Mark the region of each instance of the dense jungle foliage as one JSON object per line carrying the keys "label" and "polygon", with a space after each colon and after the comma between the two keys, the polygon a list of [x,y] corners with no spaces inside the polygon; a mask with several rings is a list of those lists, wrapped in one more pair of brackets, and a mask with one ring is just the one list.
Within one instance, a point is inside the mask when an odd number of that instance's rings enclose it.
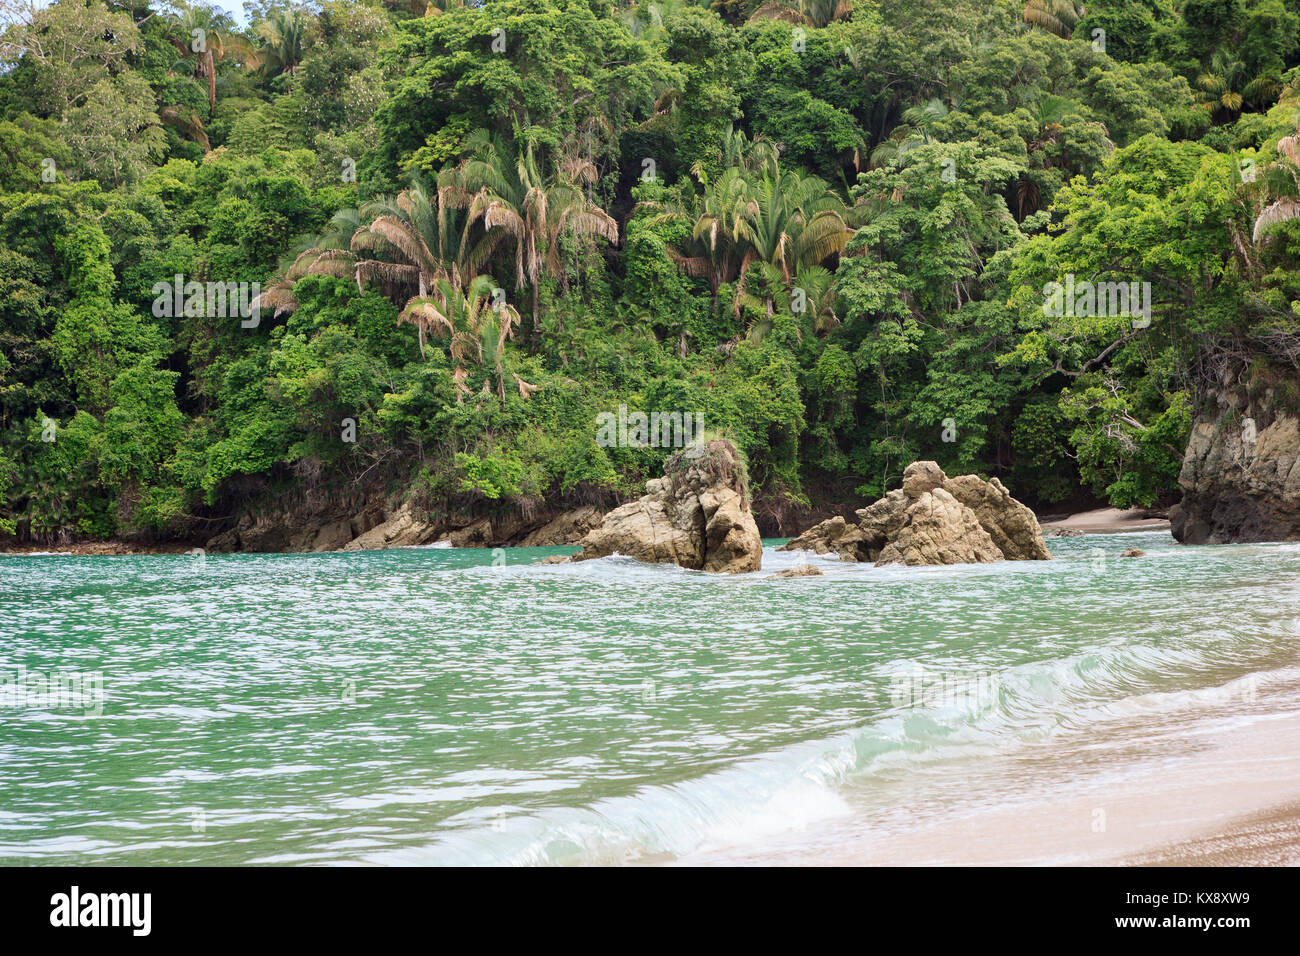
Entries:
{"label": "dense jungle foliage", "polygon": [[[140,1],[64,0],[37,7],[0,0],[6,23],[0,48],[0,532],[37,538],[204,535],[247,505],[311,489],[340,496],[413,488],[423,501],[483,509],[616,500],[660,472],[671,448],[598,444],[597,416],[620,408],[695,414],[741,447],[766,531],[811,508],[841,508],[895,487],[907,462],[932,457],[950,471],[995,474],[1039,510],[1100,499],[1121,507],[1170,499],[1193,415],[1227,374],[1287,383],[1300,354],[1300,0],[917,0],[555,0],[245,3],[246,28],[218,8]],[[1045,285],[1071,281],[1150,283],[1149,322],[1081,309],[1045,313]],[[157,305],[174,281],[260,284],[256,318]]]}

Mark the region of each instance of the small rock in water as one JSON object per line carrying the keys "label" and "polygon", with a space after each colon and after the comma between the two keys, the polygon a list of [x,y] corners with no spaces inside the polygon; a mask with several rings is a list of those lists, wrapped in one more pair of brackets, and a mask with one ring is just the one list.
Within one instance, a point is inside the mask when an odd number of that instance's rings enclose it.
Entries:
{"label": "small rock in water", "polygon": [[819,568],[815,566],[807,564],[803,564],[782,570],[767,576],[770,578],[789,578],[809,576],[821,576],[824,572]]}
{"label": "small rock in water", "polygon": [[1132,558],[1145,556],[1146,552],[1137,548],[1128,548],[1119,556],[1122,558]]}
{"label": "small rock in water", "polygon": [[544,565],[551,565],[565,563],[569,562],[569,555],[551,555],[533,563]]}

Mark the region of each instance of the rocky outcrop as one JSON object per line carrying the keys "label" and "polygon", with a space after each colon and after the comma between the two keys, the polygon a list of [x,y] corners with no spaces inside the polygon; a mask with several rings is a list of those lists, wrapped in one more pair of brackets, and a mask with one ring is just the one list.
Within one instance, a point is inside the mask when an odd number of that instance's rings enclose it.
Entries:
{"label": "rocky outcrop", "polygon": [[582,551],[570,558],[578,561],[618,554],[653,563],[674,563],[687,568],[722,573],[742,573],[761,569],[761,539],[749,505],[746,476],[738,452],[729,441],[715,440],[674,453],[665,464],[665,477],[646,482],[646,495],[611,511],[582,539]]}
{"label": "rocky outcrop", "polygon": [[838,517],[826,520],[783,546],[780,550],[810,550],[822,554],[835,552],[844,560],[915,565],[995,562],[1002,560],[1044,560],[1051,559],[1033,511],[1014,499],[997,478],[987,482],[971,474],[949,479],[934,461],[913,462],[904,472],[902,488],[891,491],[867,508],[857,510],[857,524]]}
{"label": "rocky outcrop", "polygon": [[374,550],[423,544],[433,541],[440,531],[440,527],[428,520],[408,501],[381,522],[343,545],[342,551]]}
{"label": "rocky outcrop", "polygon": [[599,526],[604,513],[594,505],[581,508],[565,512],[527,535],[519,544],[523,547],[546,547],[576,544],[591,530]]}
{"label": "rocky outcrop", "polygon": [[1216,398],[1216,407],[1194,421],[1178,479],[1184,498],[1169,511],[1171,532],[1178,541],[1189,544],[1210,544],[1300,539],[1300,417],[1282,408],[1272,389],[1264,389],[1254,398],[1241,388],[1224,388]]}
{"label": "rocky outcrop", "polygon": [[1006,560],[1048,560],[1051,556],[1046,546],[1036,517],[1032,510],[1014,499],[996,476],[986,482],[973,475],[964,475],[948,479],[943,484],[943,489],[972,511]]}
{"label": "rocky outcrop", "polygon": [[1137,548],[1129,548],[1122,552],[1120,556],[1122,558],[1133,558],[1142,557],[1147,554],[1144,550]]}
{"label": "rocky outcrop", "polygon": [[492,517],[456,514],[430,515],[411,501],[397,504],[380,500],[355,515],[272,509],[242,514],[234,526],[209,538],[203,545],[209,553],[244,552],[310,552],[374,550],[427,544],[443,540],[455,547],[496,547],[573,545],[601,521],[601,510],[591,505],[567,511],[545,510],[527,514],[515,509]]}
{"label": "rocky outcrop", "polygon": [[847,559],[875,561],[887,544],[897,536],[907,521],[907,511],[911,504],[912,498],[900,488],[889,492],[869,507],[855,511],[862,540],[860,542],[849,540],[851,547],[841,550],[841,557]]}
{"label": "rocky outcrop", "polygon": [[846,550],[855,550],[862,537],[861,531],[856,524],[850,524],[843,516],[836,516],[819,523],[785,544],[777,550],[790,551],[812,551],[819,555]]}
{"label": "rocky outcrop", "polygon": [[902,526],[879,553],[877,565],[899,563],[909,565],[942,565],[972,563],[989,563],[1003,560],[1003,555],[971,510],[942,488],[936,487],[931,491],[924,491],[906,510]]}
{"label": "rocky outcrop", "polygon": [[340,550],[362,530],[370,527],[376,520],[363,514],[350,518],[302,511],[269,509],[242,514],[234,526],[207,539],[202,547],[209,553],[245,552],[250,553],[319,552]]}
{"label": "rocky outcrop", "polygon": [[918,500],[922,494],[945,486],[947,477],[941,468],[934,461],[915,461],[904,470],[901,492],[909,499]]}

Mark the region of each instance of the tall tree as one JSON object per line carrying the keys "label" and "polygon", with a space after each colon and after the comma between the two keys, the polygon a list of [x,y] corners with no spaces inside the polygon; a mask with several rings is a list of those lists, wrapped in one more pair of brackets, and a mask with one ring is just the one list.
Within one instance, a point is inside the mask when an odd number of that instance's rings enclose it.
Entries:
{"label": "tall tree", "polygon": [[266,18],[257,24],[255,32],[263,40],[263,46],[256,51],[257,62],[268,75],[294,74],[310,43],[316,26],[314,16],[304,7],[271,10]]}
{"label": "tall tree", "polygon": [[1281,139],[1277,146],[1278,159],[1265,170],[1265,182],[1269,196],[1274,197],[1269,205],[1261,211],[1256,219],[1253,232],[1254,242],[1259,243],[1269,228],[1280,223],[1300,218],[1300,130],[1297,133]]}
{"label": "tall tree", "polygon": [[1085,8],[1080,4],[1076,5],[1075,0],[1028,0],[1023,11],[1023,19],[1025,23],[1038,26],[1059,37],[1068,39],[1073,33],[1075,27],[1085,14]]}
{"label": "tall tree", "polygon": [[559,239],[564,235],[602,237],[612,244],[618,242],[618,223],[586,194],[582,186],[596,180],[596,167],[588,160],[574,159],[565,162],[556,175],[546,177],[531,144],[513,158],[503,140],[481,134],[472,138],[473,157],[464,166],[465,185],[474,193],[469,205],[469,222],[483,221],[491,246],[508,239],[514,246],[517,287],[531,286],[531,320],[534,332],[538,321],[540,284],[543,272],[558,276],[563,269]]}
{"label": "tall tree", "polygon": [[195,6],[182,9],[180,13],[170,17],[174,32],[167,37],[185,59],[194,58],[192,73],[195,79],[206,87],[209,103],[209,119],[214,115],[216,104],[216,64],[227,56],[238,57],[246,64],[255,61],[252,46],[246,39],[228,28],[230,17],[209,7]]}
{"label": "tall tree", "polygon": [[[468,197],[460,171],[453,169],[440,174],[438,189],[431,189],[421,175],[413,174],[411,186],[400,193],[395,200],[377,199],[362,207],[361,214],[365,225],[352,236],[351,247],[354,252],[382,252],[387,258],[368,257],[356,262],[355,273],[359,289],[367,279],[377,278],[390,285],[398,283],[416,288],[415,299],[427,296],[434,283],[445,278],[457,289],[465,288],[486,260],[492,248],[492,242],[481,236],[472,244],[472,225],[460,212]],[[424,355],[424,327],[419,325],[420,349]]]}

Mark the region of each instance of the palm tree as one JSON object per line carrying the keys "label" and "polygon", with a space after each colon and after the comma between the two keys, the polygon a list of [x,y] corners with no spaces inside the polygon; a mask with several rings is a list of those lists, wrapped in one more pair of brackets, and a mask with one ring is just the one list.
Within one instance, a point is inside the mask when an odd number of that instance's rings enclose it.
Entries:
{"label": "palm tree", "polygon": [[883,166],[905,155],[914,148],[932,141],[936,124],[948,115],[950,108],[940,99],[935,97],[922,104],[910,108],[903,113],[902,122],[871,153],[870,159],[872,166]]}
{"label": "palm tree", "polygon": [[207,87],[210,108],[209,119],[214,115],[216,99],[216,64],[228,55],[239,57],[246,65],[256,61],[253,49],[245,38],[236,34],[223,34],[216,26],[218,11],[205,7],[191,7],[170,18],[172,25],[179,35],[170,35],[166,38],[177,48],[184,58],[195,57],[191,75]]}
{"label": "palm tree", "polygon": [[263,45],[256,53],[259,63],[269,77],[283,73],[294,75],[309,43],[315,20],[305,8],[291,8],[270,11],[264,20],[257,24],[256,33],[263,41]]}
{"label": "palm tree", "polygon": [[1023,19],[1025,23],[1036,25],[1059,37],[1068,39],[1072,36],[1075,26],[1087,14],[1083,5],[1077,5],[1071,0],[1028,0],[1023,11]]}
{"label": "palm tree", "polygon": [[[496,282],[489,276],[481,275],[474,278],[463,291],[447,277],[440,277],[434,283],[430,294],[411,298],[400,315],[398,321],[414,323],[420,331],[422,341],[425,334],[449,339],[449,354],[454,367],[453,376],[460,402],[471,391],[465,383],[469,376],[468,366],[478,366],[488,371],[489,379],[495,377],[497,395],[504,406],[505,399],[504,345],[520,318],[516,308],[495,299]],[[516,377],[522,395],[534,388]]]}
{"label": "palm tree", "polygon": [[181,132],[200,145],[205,153],[210,152],[211,145],[198,112],[190,108],[182,106],[167,106],[160,109],[158,113],[160,122]]}
{"label": "palm tree", "polygon": [[1197,85],[1204,94],[1202,106],[1209,111],[1216,121],[1230,122],[1239,115],[1244,104],[1243,94],[1238,90],[1245,78],[1246,68],[1242,62],[1235,60],[1224,50],[1216,49],[1212,57],[1210,64],[1197,78]]}
{"label": "palm tree", "polygon": [[1259,110],[1274,101],[1282,90],[1282,83],[1274,74],[1265,73],[1250,79],[1248,66],[1223,49],[1217,49],[1211,57],[1209,66],[1198,76],[1196,84],[1203,93],[1202,107],[1208,110],[1216,122],[1221,124],[1233,122],[1249,106]]}
{"label": "palm tree", "polygon": [[[736,306],[739,311],[740,299],[746,292],[746,270],[752,262],[764,262],[777,269],[785,286],[789,287],[798,269],[819,264],[841,251],[853,234],[848,221],[851,213],[842,200],[820,178],[795,171],[783,171],[776,162],[771,162],[753,186],[749,211],[739,234],[749,247],[741,264]],[[769,296],[766,304],[768,316],[773,313],[774,304]]]}
{"label": "palm tree", "polygon": [[[808,266],[800,268],[792,284],[785,278],[780,267],[768,262],[760,262],[751,267],[751,273],[757,281],[750,285],[758,288],[758,295],[746,291],[742,296],[742,305],[748,306],[763,313],[749,326],[748,339],[760,343],[773,328],[775,315],[779,312],[787,312],[810,320],[811,330],[818,337],[823,337],[842,323],[835,309],[839,295],[834,282],[834,273],[820,266]],[[795,327],[798,338],[802,340],[803,328]]]}
{"label": "palm tree", "polygon": [[688,275],[706,278],[715,301],[722,284],[734,280],[740,273],[746,252],[743,236],[745,219],[757,208],[752,205],[751,185],[743,169],[730,166],[706,191],[689,212],[681,206],[665,210],[658,218],[667,219],[686,216],[693,221],[691,248],[684,251],[670,246],[666,250],[678,267]]}
{"label": "palm tree", "polygon": [[[426,297],[435,282],[446,277],[456,289],[464,288],[486,260],[493,245],[485,236],[473,244],[468,221],[461,227],[461,211],[468,197],[460,170],[450,169],[439,175],[437,190],[431,190],[419,173],[413,175],[411,186],[401,192],[395,200],[380,198],[367,203],[361,210],[363,226],[351,236],[350,247],[355,254],[365,251],[382,253],[382,258],[373,256],[356,261],[354,272],[360,290],[369,279],[379,279],[390,289],[400,285],[416,288],[415,298]],[[419,339],[420,351],[424,355],[424,330],[421,326]]]}
{"label": "palm tree", "polygon": [[330,221],[325,232],[290,253],[292,261],[282,265],[280,275],[254,301],[254,306],[260,309],[273,308],[275,318],[294,312],[299,306],[293,291],[297,281],[307,275],[320,274],[346,278],[354,276],[356,257],[350,250],[350,243],[353,237],[364,225],[357,208],[346,208],[336,212]]}
{"label": "palm tree", "polygon": [[[730,124],[724,134],[723,140],[714,157],[719,169],[726,169],[734,167],[752,172],[758,172],[768,163],[778,158],[778,151],[775,145],[760,135],[751,139],[747,137],[743,130],[737,130]],[[707,187],[708,178],[704,163],[697,159],[691,166],[692,175]]]}
{"label": "palm tree", "polygon": [[853,0],[767,0],[750,15],[750,22],[761,19],[768,19],[819,28],[823,27],[835,20],[849,16],[853,9]]}
{"label": "palm tree", "polygon": [[804,292],[804,305],[803,314],[810,318],[815,336],[822,337],[841,324],[841,320],[836,310],[838,302],[838,291],[835,284],[835,276],[833,272],[819,265],[800,267],[795,280],[794,289]]}
{"label": "palm tree", "polygon": [[[641,206],[659,212],[647,225],[683,217],[693,221],[690,249],[667,248],[676,265],[689,275],[707,279],[715,299],[722,284],[738,279],[734,307],[738,315],[742,305],[760,303],[769,318],[776,311],[778,286],[788,290],[796,274],[839,253],[853,233],[854,211],[819,178],[794,171],[783,171],[774,153],[769,157],[759,173],[737,166],[728,167],[690,208],[682,204],[645,203]],[[746,270],[760,262],[772,268],[758,270],[763,294],[755,298],[747,287]]]}
{"label": "palm tree", "polygon": [[559,239],[564,235],[603,237],[612,244],[618,241],[618,223],[588,196],[581,185],[596,181],[596,166],[586,159],[572,159],[564,163],[557,175],[546,178],[530,144],[513,160],[504,142],[481,131],[471,137],[472,158],[462,167],[465,185],[473,194],[468,207],[469,224],[482,220],[489,252],[504,239],[514,243],[517,288],[532,286],[531,332],[536,330],[539,310],[539,295],[542,273],[564,276]]}
{"label": "palm tree", "polygon": [[[1051,149],[1059,144],[1064,130],[1062,122],[1066,114],[1075,104],[1067,98],[1054,95],[1048,95],[1041,98],[1036,105],[1034,120],[1037,132],[1032,140],[1026,143],[1027,152],[1031,157],[1038,153],[1039,168],[1046,169],[1052,166]],[[1038,209],[1041,201],[1039,173],[1027,170],[1016,182],[1017,209],[1017,219],[1022,222],[1027,214]]]}
{"label": "palm tree", "polygon": [[1268,228],[1276,224],[1300,218],[1300,130],[1294,135],[1282,138],[1277,145],[1279,160],[1271,164],[1265,171],[1265,181],[1267,185],[1267,194],[1276,197],[1257,217],[1253,232],[1253,240],[1257,245]]}

